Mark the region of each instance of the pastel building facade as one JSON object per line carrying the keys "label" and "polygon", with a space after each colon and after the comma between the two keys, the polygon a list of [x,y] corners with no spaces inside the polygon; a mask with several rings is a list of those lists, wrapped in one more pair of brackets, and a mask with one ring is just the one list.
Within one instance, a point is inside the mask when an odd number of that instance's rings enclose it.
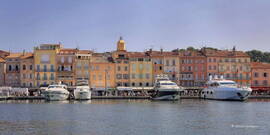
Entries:
{"label": "pastel building facade", "polygon": [[21,66],[20,75],[20,79],[21,87],[30,87],[28,88],[34,87],[35,73],[34,66],[35,68],[34,63],[34,57],[33,53],[23,53],[23,54],[20,59],[20,68]]}
{"label": "pastel building facade", "polygon": [[131,87],[149,87],[153,85],[152,62],[151,58],[144,53],[140,52],[131,52],[129,53],[130,73],[130,83]]}
{"label": "pastel building facade", "polygon": [[37,87],[41,86],[45,86],[56,83],[59,83],[57,82],[56,81],[57,55],[62,47],[62,45],[60,44],[43,44],[39,46],[34,48],[34,54],[35,80],[35,86]]}
{"label": "pastel building facade", "polygon": [[21,86],[20,69],[21,69],[20,64],[20,58],[22,55],[22,53],[10,53],[10,55],[5,58],[6,64],[6,70],[5,81],[5,85],[15,87],[19,87]]}
{"label": "pastel building facade", "polygon": [[260,90],[269,90],[270,84],[270,65],[269,63],[253,62],[251,64],[252,73],[251,71],[252,77],[251,75],[252,80],[251,85],[253,88],[253,89]]}
{"label": "pastel building facade", "polygon": [[61,82],[69,86],[71,86],[75,85],[75,64],[76,54],[78,50],[76,49],[60,49],[57,55],[57,67],[56,78],[56,82]]}

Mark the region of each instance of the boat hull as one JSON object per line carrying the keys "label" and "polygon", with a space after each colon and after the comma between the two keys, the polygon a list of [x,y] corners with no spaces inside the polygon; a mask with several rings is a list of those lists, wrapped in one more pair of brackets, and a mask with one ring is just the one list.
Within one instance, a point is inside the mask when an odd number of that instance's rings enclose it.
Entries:
{"label": "boat hull", "polygon": [[91,99],[91,91],[74,91],[74,96],[75,100],[87,100]]}
{"label": "boat hull", "polygon": [[67,100],[69,96],[69,93],[65,92],[56,92],[52,91],[50,92],[46,92],[44,95],[46,100],[51,101],[60,101]]}
{"label": "boat hull", "polygon": [[179,92],[177,91],[157,91],[155,95],[152,96],[152,100],[157,100],[172,101],[179,100],[180,98]]}
{"label": "boat hull", "polygon": [[239,101],[243,101],[247,100],[251,93],[251,91],[247,90],[234,90],[236,89],[222,90],[223,89],[216,91],[206,89],[202,91],[201,98],[205,99],[222,100],[226,100]]}

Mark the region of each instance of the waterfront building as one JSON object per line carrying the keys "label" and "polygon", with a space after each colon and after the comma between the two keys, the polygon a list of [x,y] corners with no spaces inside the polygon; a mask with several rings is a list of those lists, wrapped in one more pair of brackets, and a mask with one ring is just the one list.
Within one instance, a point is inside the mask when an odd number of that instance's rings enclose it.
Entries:
{"label": "waterfront building", "polygon": [[121,36],[119,40],[117,43],[117,50],[112,52],[112,57],[115,62],[115,76],[116,86],[123,86],[127,87],[130,86],[130,82],[129,65],[129,59],[128,52],[126,50],[125,41],[124,41]]}
{"label": "waterfront building", "polygon": [[71,86],[75,85],[75,62],[76,54],[78,51],[78,49],[60,49],[60,50],[57,54],[57,67],[56,78],[56,82],[60,82],[61,81],[62,83],[68,85],[66,86]]}
{"label": "waterfront building", "polygon": [[34,79],[35,81],[34,73],[35,75],[34,68],[34,57],[33,53],[26,53],[24,52],[20,58],[20,81],[21,79],[20,84],[21,82],[20,86],[22,87],[26,87],[30,88],[34,86]]}
{"label": "waterfront building", "polygon": [[201,51],[197,50],[182,50],[184,51],[180,51],[180,64],[181,62],[180,70],[180,85],[182,86],[189,87],[198,86],[200,87],[204,85],[207,79],[206,68],[206,58]]}
{"label": "waterfront building", "polygon": [[217,52],[219,57],[220,57],[218,64],[218,73],[219,75],[223,75],[226,79],[232,80],[236,82],[241,85],[250,85],[251,81],[251,75],[250,58],[247,54],[241,51],[236,51],[234,50],[230,51],[222,50],[224,51],[219,51]]}
{"label": "waterfront building", "polygon": [[4,86],[5,85],[5,81],[6,69],[6,62],[4,58],[0,57],[0,86]]}
{"label": "waterfront building", "polygon": [[130,85],[133,87],[149,87],[153,85],[153,81],[152,66],[152,62],[151,57],[146,54],[148,53],[138,52],[130,52],[129,55],[129,59],[130,69],[129,73],[130,77]]}
{"label": "waterfront building", "polygon": [[206,57],[206,69],[207,79],[209,79],[209,76],[221,75],[219,73],[219,64],[217,63],[221,62],[221,58],[223,57],[220,57],[218,51],[220,50],[212,49],[202,48],[201,51]]}
{"label": "waterfront building", "polygon": [[88,81],[90,85],[90,72],[89,74],[90,70],[90,63],[91,57],[93,52],[88,50],[80,50],[78,51],[77,52],[75,58],[75,82],[83,80],[88,80]]}
{"label": "waterfront building", "polygon": [[163,53],[161,49],[161,51],[154,51],[151,49],[145,53],[147,54],[145,55],[150,56],[152,63],[152,83],[154,83],[154,80],[157,75],[165,74],[164,73],[164,64],[163,66],[164,60],[164,56],[161,54]]}
{"label": "waterfront building", "polygon": [[161,54],[163,57],[163,69],[164,67],[163,71],[165,71],[162,73],[168,75],[169,79],[174,82],[178,84],[178,85],[180,84],[179,79],[180,74],[179,73],[180,69],[179,71],[180,66],[179,59],[179,53],[177,52],[163,52],[162,48],[161,50]]}
{"label": "waterfront building", "polygon": [[93,53],[90,64],[90,87],[94,89],[102,89],[115,88],[115,63],[114,63],[110,53]]}
{"label": "waterfront building", "polygon": [[6,62],[6,69],[5,84],[6,86],[19,87],[20,85],[20,80],[21,82],[20,75],[20,58],[22,55],[22,53],[10,53],[10,55],[5,58]]}
{"label": "waterfront building", "polygon": [[63,46],[59,43],[60,44],[42,44],[39,46],[34,48],[34,55],[35,79],[35,86],[37,87],[44,86],[48,86],[46,85],[57,83],[56,80],[56,69],[57,61],[56,59],[57,55],[62,47]]}
{"label": "waterfront building", "polygon": [[258,91],[270,90],[270,76],[269,78],[270,72],[270,65],[269,63],[253,62],[251,64],[251,74],[252,74],[251,78],[252,82],[251,80],[251,86],[253,90],[260,90]]}

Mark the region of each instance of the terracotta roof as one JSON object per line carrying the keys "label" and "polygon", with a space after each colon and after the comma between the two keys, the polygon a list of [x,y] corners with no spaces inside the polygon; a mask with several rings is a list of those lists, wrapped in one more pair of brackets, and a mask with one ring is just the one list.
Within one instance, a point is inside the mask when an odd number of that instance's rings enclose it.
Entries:
{"label": "terracotta roof", "polygon": [[10,53],[10,55],[5,58],[17,58],[21,57],[23,53]]}
{"label": "terracotta roof", "polygon": [[143,52],[129,52],[128,55],[130,57],[147,57],[147,55]]}
{"label": "terracotta roof", "polygon": [[57,54],[74,54],[78,52],[78,50],[77,49],[63,48],[65,49],[60,49],[59,53]]}
{"label": "terracotta roof", "polygon": [[88,50],[78,50],[78,52],[76,53],[81,54],[89,54],[94,53],[92,51]]}
{"label": "terracotta roof", "polygon": [[210,56],[223,57],[248,57],[250,56],[246,53],[242,51],[237,51],[221,50],[202,50],[202,51],[206,56]]}
{"label": "terracotta roof", "polygon": [[256,62],[251,62],[251,68],[254,69],[270,69],[270,63]]}
{"label": "terracotta roof", "polygon": [[5,62],[5,59],[4,59],[0,57],[0,63]]}
{"label": "terracotta roof", "polygon": [[147,51],[146,53],[150,55],[151,57],[155,57],[170,56],[177,56],[180,54],[178,52],[174,52],[162,51]]}
{"label": "terracotta roof", "polygon": [[22,54],[20,58],[22,59],[33,58],[34,56],[34,54],[32,53],[25,53],[24,55]]}

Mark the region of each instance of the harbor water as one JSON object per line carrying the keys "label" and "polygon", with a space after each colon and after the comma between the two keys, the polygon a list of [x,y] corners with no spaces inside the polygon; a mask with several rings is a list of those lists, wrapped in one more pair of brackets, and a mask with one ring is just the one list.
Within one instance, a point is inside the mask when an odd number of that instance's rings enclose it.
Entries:
{"label": "harbor water", "polygon": [[227,134],[240,135],[270,134],[270,100],[259,100],[251,99],[245,102],[222,101],[191,99],[185,99],[174,102],[162,101],[136,100],[97,100],[77,102],[79,101],[48,102],[41,100],[19,100],[0,101],[0,135],[46,135],[50,134],[55,135],[176,135],[180,134],[191,135],[229,135]]}

